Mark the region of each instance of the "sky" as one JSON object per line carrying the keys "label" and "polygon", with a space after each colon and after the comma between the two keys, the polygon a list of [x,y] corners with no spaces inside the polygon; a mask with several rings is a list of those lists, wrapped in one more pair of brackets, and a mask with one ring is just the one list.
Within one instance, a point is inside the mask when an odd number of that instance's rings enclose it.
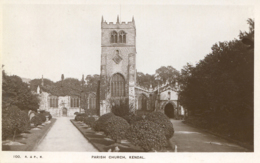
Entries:
{"label": "sky", "polygon": [[254,18],[254,10],[253,6],[237,5],[195,5],[149,4],[136,4],[113,3],[109,4],[14,4],[7,4],[3,5],[3,16],[2,63],[8,75],[17,75],[24,78],[34,79],[43,76],[53,81],[57,81],[61,79],[61,74],[64,74],[65,78],[69,77],[81,79],[83,75],[87,75],[100,74],[101,44],[101,20],[102,14],[106,22],[115,22],[119,14],[121,22],[130,22],[134,16],[136,27],[136,67],[138,72],[154,74],[155,70],[163,66],[171,66],[180,71],[185,64],[190,63],[194,65],[200,60],[210,53],[212,45],[220,41],[228,41],[238,38],[239,31],[248,31],[249,27],[247,23],[247,18]]}

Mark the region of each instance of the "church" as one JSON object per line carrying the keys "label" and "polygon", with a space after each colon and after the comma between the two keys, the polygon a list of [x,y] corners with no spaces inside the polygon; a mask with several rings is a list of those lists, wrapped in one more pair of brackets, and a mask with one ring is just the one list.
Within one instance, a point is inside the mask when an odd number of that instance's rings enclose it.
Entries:
{"label": "church", "polygon": [[102,16],[101,25],[101,60],[100,83],[100,115],[107,113],[111,111],[110,100],[114,100],[122,98],[129,98],[129,105],[134,106],[133,113],[137,110],[147,110],[151,109],[151,101],[155,102],[155,110],[164,112],[167,116],[173,118],[177,115],[183,115],[185,110],[181,107],[178,102],[178,86],[176,85],[173,86],[168,83],[155,89],[151,88],[149,90],[142,88],[136,84],[136,57],[137,53],[136,48],[136,27],[134,17],[133,17],[131,22],[120,22],[118,16],[116,23],[111,22],[107,23]]}
{"label": "church", "polygon": [[[132,112],[139,110],[154,110],[164,112],[169,118],[176,118],[177,115],[183,115],[184,111],[178,102],[178,84],[173,85],[168,83],[157,88],[150,87],[150,89],[142,88],[136,84],[136,57],[137,53],[136,48],[136,27],[134,17],[133,17],[131,22],[120,22],[118,16],[116,23],[110,22],[106,22],[102,15],[101,26],[101,55],[100,78],[100,116],[111,111],[111,100],[119,100],[123,98],[127,98],[129,102],[129,105],[134,106]],[[74,116],[74,112],[86,112],[90,109],[97,109],[96,102],[96,93],[92,92],[89,93],[88,97],[87,108],[82,109],[80,105],[80,100],[78,97],[64,96],[54,96],[46,92],[39,92],[40,86],[37,90],[41,100],[40,106],[40,110],[47,110],[54,116]]]}

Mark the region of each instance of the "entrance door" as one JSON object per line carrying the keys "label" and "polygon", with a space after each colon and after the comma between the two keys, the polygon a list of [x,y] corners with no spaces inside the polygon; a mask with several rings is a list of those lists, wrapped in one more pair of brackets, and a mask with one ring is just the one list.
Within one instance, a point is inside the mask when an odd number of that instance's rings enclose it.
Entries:
{"label": "entrance door", "polygon": [[169,103],[165,106],[164,113],[170,118],[174,118],[174,108],[172,104],[170,103]]}
{"label": "entrance door", "polygon": [[64,107],[62,111],[62,116],[67,116],[67,108]]}

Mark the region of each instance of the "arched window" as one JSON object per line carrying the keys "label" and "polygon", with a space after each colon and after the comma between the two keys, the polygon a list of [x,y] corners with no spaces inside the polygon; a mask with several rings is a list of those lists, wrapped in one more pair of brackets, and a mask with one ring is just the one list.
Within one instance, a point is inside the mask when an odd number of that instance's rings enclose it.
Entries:
{"label": "arched window", "polygon": [[110,42],[113,43],[117,43],[117,38],[118,36],[116,31],[114,31],[111,33]]}
{"label": "arched window", "polygon": [[71,101],[70,106],[73,107],[79,107],[79,98],[77,97],[71,97]]}
{"label": "arched window", "polygon": [[92,97],[89,99],[90,104],[89,105],[89,109],[96,109],[96,98]]}
{"label": "arched window", "polygon": [[58,106],[58,97],[54,96],[50,96],[49,99],[49,106],[55,108],[59,107]]}
{"label": "arched window", "polygon": [[120,31],[119,34],[119,43],[126,43],[126,33],[124,31]]}
{"label": "arched window", "polygon": [[138,110],[147,110],[147,97],[146,96],[142,94],[138,99]]}
{"label": "arched window", "polygon": [[123,76],[117,73],[118,74],[114,74],[111,81],[111,93],[112,97],[120,97],[125,96],[125,81]]}

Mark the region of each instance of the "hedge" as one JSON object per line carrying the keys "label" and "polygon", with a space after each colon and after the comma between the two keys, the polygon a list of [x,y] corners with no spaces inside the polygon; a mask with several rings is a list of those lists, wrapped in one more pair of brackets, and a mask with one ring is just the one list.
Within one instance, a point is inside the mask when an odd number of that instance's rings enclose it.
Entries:
{"label": "hedge", "polygon": [[160,112],[152,112],[148,114],[147,114],[145,119],[149,121],[151,121],[159,125],[164,131],[166,138],[169,139],[173,136],[174,132],[173,124],[170,121],[168,117],[164,114]]}
{"label": "hedge", "polygon": [[138,121],[132,125],[130,127],[127,131],[126,134],[126,138],[132,143],[140,147],[145,151],[150,151],[157,150],[157,151],[165,149],[168,144],[168,143],[163,130],[159,125],[151,121],[145,120],[140,120],[142,121]]}

